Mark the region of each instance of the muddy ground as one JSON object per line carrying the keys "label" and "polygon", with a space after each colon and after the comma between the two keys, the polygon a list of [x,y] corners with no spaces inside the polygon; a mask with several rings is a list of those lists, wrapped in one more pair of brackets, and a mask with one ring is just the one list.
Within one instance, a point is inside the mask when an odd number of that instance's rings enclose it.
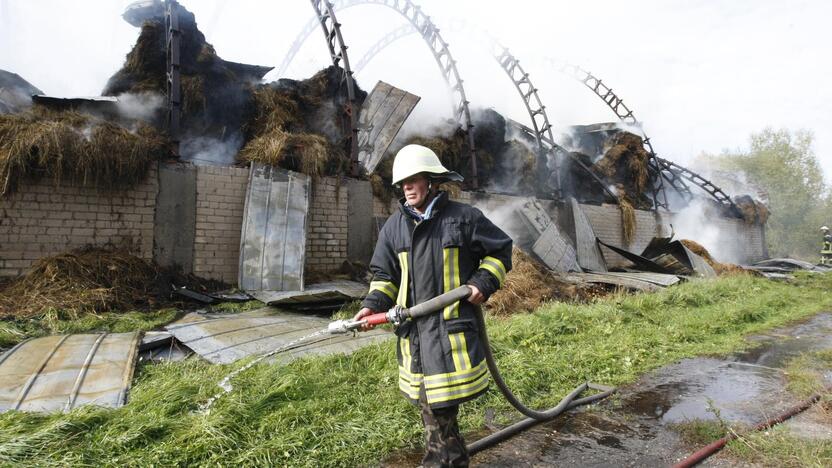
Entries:
{"label": "muddy ground", "polygon": [[[787,392],[783,369],[789,360],[804,353],[832,349],[832,313],[823,313],[803,323],[749,338],[759,345],[751,350],[719,358],[709,357],[686,359],[648,374],[632,385],[621,389],[617,396],[598,405],[568,414],[552,422],[539,425],[512,439],[476,455],[471,462],[473,466],[507,467],[528,466],[670,466],[699,448],[685,443],[673,425],[696,419],[715,420],[717,412],[725,423],[755,424],[776,415],[797,402],[797,398]],[[832,428],[818,416],[816,408],[810,410],[784,423],[795,436],[809,438],[832,438]],[[421,453],[397,454],[382,466],[418,466]],[[717,455],[699,466],[751,466],[724,455]],[[466,439],[470,442],[485,434],[468,434]],[[824,377],[832,383],[832,374]]]}

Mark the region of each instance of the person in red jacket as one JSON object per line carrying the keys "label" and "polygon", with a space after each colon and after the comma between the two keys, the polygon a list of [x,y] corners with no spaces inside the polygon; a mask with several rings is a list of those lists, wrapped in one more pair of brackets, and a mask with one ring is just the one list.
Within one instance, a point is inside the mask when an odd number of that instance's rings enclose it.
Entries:
{"label": "person in red jacket", "polygon": [[386,311],[395,305],[411,307],[467,283],[473,291],[467,300],[455,303],[434,314],[404,323],[395,330],[398,337],[399,390],[411,402],[420,407],[426,435],[426,449],[423,466],[468,466],[468,455],[456,421],[459,405],[484,393],[489,385],[488,372],[474,314],[475,309],[502,285],[511,266],[512,239],[474,207],[449,200],[447,193],[438,190],[438,185],[446,180],[461,181],[460,175],[445,168],[431,149],[417,145],[407,145],[397,153],[393,166],[393,184],[402,187],[405,196],[400,201],[400,209],[389,218],[381,230],[370,266],[373,276],[369,292],[354,320],[374,313]]}

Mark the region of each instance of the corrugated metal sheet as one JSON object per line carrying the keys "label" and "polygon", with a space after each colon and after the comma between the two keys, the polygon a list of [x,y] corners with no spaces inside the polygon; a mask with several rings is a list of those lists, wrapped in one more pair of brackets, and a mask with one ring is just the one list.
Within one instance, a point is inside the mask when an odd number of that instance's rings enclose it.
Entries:
{"label": "corrugated metal sheet", "polygon": [[27,340],[0,356],[0,411],[14,410],[47,412],[66,411],[85,404],[91,404],[114,408],[124,405],[132,377],[138,351],[139,333],[113,333],[50,336]]}
{"label": "corrugated metal sheet", "polygon": [[239,282],[241,289],[248,291],[270,290],[275,291],[303,289],[303,272],[305,257],[306,225],[309,202],[310,178],[303,174],[256,163],[252,163],[243,220],[240,255]]}
{"label": "corrugated metal sheet", "polygon": [[261,291],[254,293],[255,298],[269,305],[293,307],[291,306],[314,307],[318,304],[329,304],[361,299],[366,296],[369,288],[366,284],[345,280],[314,284],[306,286],[303,291]]}
{"label": "corrugated metal sheet", "polygon": [[557,272],[582,271],[577,262],[575,250],[565,241],[561,235],[557,225],[551,222],[534,244],[532,248],[533,252],[552,270]]}
{"label": "corrugated metal sheet", "polygon": [[593,230],[589,221],[576,199],[571,198],[570,203],[572,218],[574,225],[576,246],[575,246],[577,262],[583,269],[595,272],[604,272],[608,271],[602,252],[596,241],[597,237]]}
{"label": "corrugated metal sheet", "polygon": [[368,173],[373,172],[410,114],[421,98],[383,82],[379,81],[366,100],[359,115],[359,131],[358,135],[359,155],[359,160]]}
{"label": "corrugated metal sheet", "polygon": [[[178,340],[207,360],[216,364],[227,364],[248,356],[263,354],[319,330],[326,328],[330,321],[321,317],[284,312],[270,306],[259,310],[237,314],[188,314],[180,320],[166,327]],[[373,330],[352,335],[324,335],[309,341],[299,343],[277,357],[284,360],[309,354],[324,354],[349,353],[365,345],[391,338],[393,334],[380,330]]]}

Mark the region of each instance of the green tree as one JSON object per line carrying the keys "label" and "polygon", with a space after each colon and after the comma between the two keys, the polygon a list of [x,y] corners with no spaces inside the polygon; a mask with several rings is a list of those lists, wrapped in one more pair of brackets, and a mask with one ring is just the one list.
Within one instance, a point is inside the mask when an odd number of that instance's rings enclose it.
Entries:
{"label": "green tree", "polygon": [[750,182],[766,190],[769,194],[771,214],[766,231],[770,254],[775,257],[790,256],[812,261],[818,261],[821,240],[820,225],[832,222],[829,217],[832,204],[819,162],[813,150],[814,137],[811,131],[767,128],[751,135],[749,149],[745,151],[733,152],[725,151],[719,155],[703,155],[703,161],[720,170],[738,171],[744,174]]}

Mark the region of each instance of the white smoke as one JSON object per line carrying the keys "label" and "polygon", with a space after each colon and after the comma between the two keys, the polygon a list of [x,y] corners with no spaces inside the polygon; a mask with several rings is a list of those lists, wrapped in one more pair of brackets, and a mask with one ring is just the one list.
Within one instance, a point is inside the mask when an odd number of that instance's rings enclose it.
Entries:
{"label": "white smoke", "polygon": [[117,96],[118,101],[117,106],[118,111],[121,116],[129,119],[138,120],[151,121],[159,110],[161,109],[165,102],[164,97],[159,94],[150,92],[142,93],[124,93]]}
{"label": "white smoke", "polygon": [[180,156],[182,160],[191,162],[195,165],[231,166],[235,161],[235,157],[242,145],[243,140],[242,135],[238,134],[224,140],[210,137],[200,136],[183,140],[180,146]]}
{"label": "white smoke", "polygon": [[672,225],[675,232],[675,238],[692,240],[704,246],[714,259],[720,262],[742,263],[746,260],[738,245],[737,232],[724,226],[717,222],[720,215],[714,212],[716,210],[706,202],[700,199],[694,199],[689,205],[674,215]]}

